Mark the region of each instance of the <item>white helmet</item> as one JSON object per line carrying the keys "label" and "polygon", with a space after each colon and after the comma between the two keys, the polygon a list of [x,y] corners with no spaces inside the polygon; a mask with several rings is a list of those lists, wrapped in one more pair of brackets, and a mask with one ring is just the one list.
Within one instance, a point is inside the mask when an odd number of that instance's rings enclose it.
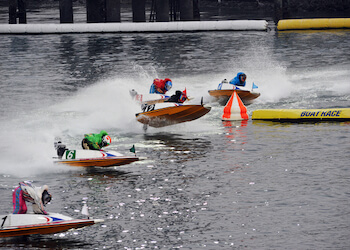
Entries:
{"label": "white helmet", "polygon": [[102,140],[103,144],[107,146],[111,144],[111,137],[109,135],[105,135]]}

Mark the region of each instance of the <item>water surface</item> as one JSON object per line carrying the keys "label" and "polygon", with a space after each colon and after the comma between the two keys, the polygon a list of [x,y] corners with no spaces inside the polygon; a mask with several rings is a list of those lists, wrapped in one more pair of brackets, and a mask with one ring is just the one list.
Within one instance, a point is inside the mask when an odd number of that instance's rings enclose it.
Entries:
{"label": "water surface", "polygon": [[[349,108],[350,90],[350,32],[345,30],[329,31],[277,32],[273,30],[266,32],[218,32],[141,34],[2,35],[0,46],[0,115],[0,137],[3,142],[0,147],[0,189],[3,199],[0,208],[3,215],[12,211],[12,190],[21,180],[33,180],[36,185],[48,184],[54,198],[46,209],[78,218],[84,218],[79,212],[84,202],[88,203],[90,216],[106,220],[101,224],[62,234],[14,239],[2,239],[0,243],[3,248],[66,248],[169,249],[347,249],[350,245],[349,236],[349,181],[350,125],[346,122],[332,122],[292,124],[256,121],[221,122],[222,108],[208,97],[207,91],[215,88],[223,78],[231,79],[240,71],[245,71],[249,87],[254,81],[262,95],[248,108],[249,115],[256,109],[275,108]],[[130,88],[146,93],[154,77],[172,78],[175,90],[187,88],[187,94],[199,102],[201,97],[213,108],[207,115],[195,121],[159,129],[149,128],[146,133],[134,118],[141,108],[128,97]],[[112,138],[111,148],[127,155],[132,145],[136,147],[137,155],[147,157],[147,160],[122,167],[89,169],[57,166],[52,163],[54,137],[60,136],[69,149],[79,148],[84,133],[98,132],[102,129],[107,130]]]}

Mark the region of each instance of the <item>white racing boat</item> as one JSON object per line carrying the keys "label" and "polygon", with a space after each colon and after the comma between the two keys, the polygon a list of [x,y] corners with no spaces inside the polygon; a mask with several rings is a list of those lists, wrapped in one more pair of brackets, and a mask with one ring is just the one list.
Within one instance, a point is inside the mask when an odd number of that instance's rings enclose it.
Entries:
{"label": "white racing boat", "polygon": [[74,219],[68,216],[63,215],[58,213],[49,213],[48,215],[38,214],[13,214],[1,215],[1,221],[0,236],[1,238],[6,237],[20,236],[38,234],[53,234],[66,231],[72,229],[82,228],[83,227],[90,226],[96,223],[103,222],[103,220],[99,219]]}
{"label": "white racing boat", "polygon": [[67,165],[81,167],[106,167],[119,166],[129,164],[136,161],[143,160],[144,158],[133,156],[125,156],[115,151],[93,150],[70,150],[66,149],[62,154],[62,158],[58,157],[54,161],[54,163]]}

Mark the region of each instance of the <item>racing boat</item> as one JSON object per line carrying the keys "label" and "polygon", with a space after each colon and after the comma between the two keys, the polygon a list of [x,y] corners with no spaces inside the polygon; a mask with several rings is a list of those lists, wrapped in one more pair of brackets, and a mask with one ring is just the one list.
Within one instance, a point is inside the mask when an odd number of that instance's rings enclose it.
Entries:
{"label": "racing boat", "polygon": [[144,112],[138,113],[136,114],[136,118],[139,122],[149,126],[158,128],[175,124],[191,121],[199,118],[203,116],[208,113],[211,109],[211,107],[200,105],[196,105],[173,103],[158,103],[150,105],[144,104],[142,108]]}
{"label": "racing boat", "polygon": [[96,223],[103,222],[103,220],[99,219],[74,219],[70,217],[57,213],[49,213],[48,215],[38,214],[12,214],[2,215],[0,218],[2,219],[0,231],[0,238],[7,237],[20,236],[38,234],[53,234],[66,231],[72,229],[82,228],[83,227],[90,226]]}
{"label": "racing boat", "polygon": [[115,151],[93,150],[68,150],[68,149],[63,152],[62,158],[56,157],[54,163],[67,165],[81,167],[108,167],[125,165],[137,161],[144,159],[144,158],[129,156],[125,156]]}
{"label": "racing boat", "polygon": [[253,101],[260,96],[260,93],[254,90],[258,87],[253,83],[253,85],[252,89],[251,89],[244,87],[238,86],[240,87],[230,84],[229,84],[223,81],[223,82],[219,84],[218,89],[208,91],[210,96],[214,97],[219,103],[221,105],[226,105],[227,102],[233,93],[233,91],[237,91],[236,92],[239,96],[244,104],[245,105],[253,104],[252,103]]}

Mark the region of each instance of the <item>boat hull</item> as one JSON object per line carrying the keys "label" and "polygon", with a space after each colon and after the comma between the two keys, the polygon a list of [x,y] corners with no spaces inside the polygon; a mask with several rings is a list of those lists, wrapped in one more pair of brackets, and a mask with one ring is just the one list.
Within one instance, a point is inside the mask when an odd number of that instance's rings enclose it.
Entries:
{"label": "boat hull", "polygon": [[114,151],[94,150],[66,150],[61,159],[57,159],[54,163],[60,164],[79,167],[108,167],[119,166],[129,164],[136,161],[138,161],[141,159],[138,157],[128,156],[124,156],[119,153]]}
{"label": "boat hull", "polygon": [[136,114],[136,119],[141,123],[157,128],[176,124],[191,121],[197,119],[203,116],[208,113],[212,109],[209,107],[205,107],[201,105],[181,105],[175,106],[167,107],[146,112]]}
{"label": "boat hull", "polygon": [[118,157],[112,158],[114,157],[110,157],[108,158],[90,159],[86,159],[66,160],[57,160],[55,163],[72,166],[81,167],[108,167],[119,166],[129,164],[133,162],[141,160],[137,157]]}
{"label": "boat hull", "polygon": [[237,91],[236,92],[239,96],[244,104],[247,105],[251,104],[254,100],[260,96],[260,93],[246,90],[232,89],[224,89],[220,90],[209,90],[209,95],[217,99],[221,106],[222,105],[226,105],[226,104],[230,97],[233,93],[233,91]]}
{"label": "boat hull", "polygon": [[12,214],[1,216],[2,220],[2,226],[0,230],[0,238],[30,235],[37,234],[53,234],[66,231],[72,229],[76,229],[88,226],[95,224],[98,220],[88,219],[75,219],[59,214],[50,214],[49,215],[31,214]]}

